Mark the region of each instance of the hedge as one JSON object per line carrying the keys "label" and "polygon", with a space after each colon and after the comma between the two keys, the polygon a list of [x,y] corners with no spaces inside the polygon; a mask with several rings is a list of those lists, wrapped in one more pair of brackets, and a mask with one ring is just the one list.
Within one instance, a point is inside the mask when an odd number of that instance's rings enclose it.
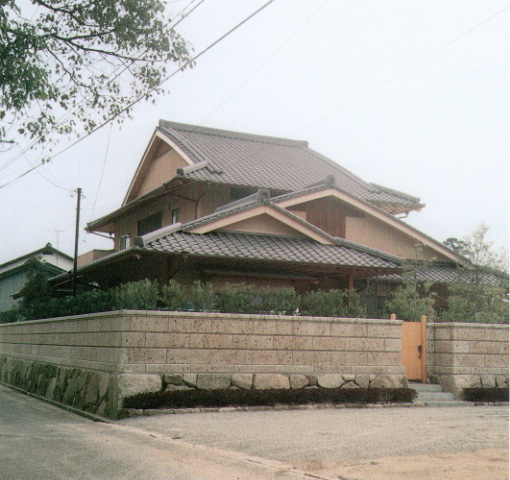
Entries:
{"label": "hedge", "polygon": [[124,399],[123,408],[138,409],[187,408],[202,407],[255,406],[295,405],[318,404],[341,404],[410,403],[418,395],[414,389],[406,388],[355,388],[349,389],[335,388],[331,389],[319,388],[305,388],[300,390],[288,389],[254,390],[233,389],[219,390],[206,390],[192,389],[138,394]]}

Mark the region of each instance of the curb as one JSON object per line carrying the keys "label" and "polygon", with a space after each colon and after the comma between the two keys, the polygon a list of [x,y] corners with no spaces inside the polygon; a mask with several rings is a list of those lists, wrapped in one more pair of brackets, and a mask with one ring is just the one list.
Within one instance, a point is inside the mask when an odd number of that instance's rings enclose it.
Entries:
{"label": "curb", "polygon": [[125,409],[122,411],[126,414],[123,418],[130,418],[144,416],[151,416],[181,414],[214,413],[249,412],[266,411],[297,411],[352,408],[363,409],[397,408],[397,407],[408,408],[415,408],[424,407],[425,405],[421,403],[390,403],[386,404],[340,404],[336,405],[328,404],[290,405],[264,406],[230,407],[209,407],[170,409]]}

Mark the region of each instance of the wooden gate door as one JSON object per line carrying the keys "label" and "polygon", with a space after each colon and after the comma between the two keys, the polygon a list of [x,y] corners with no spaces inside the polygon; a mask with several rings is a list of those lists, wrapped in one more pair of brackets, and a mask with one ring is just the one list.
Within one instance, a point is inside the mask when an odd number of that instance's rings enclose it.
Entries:
{"label": "wooden gate door", "polygon": [[426,318],[423,316],[420,322],[403,322],[402,327],[402,364],[405,368],[407,379],[412,380],[426,382]]}

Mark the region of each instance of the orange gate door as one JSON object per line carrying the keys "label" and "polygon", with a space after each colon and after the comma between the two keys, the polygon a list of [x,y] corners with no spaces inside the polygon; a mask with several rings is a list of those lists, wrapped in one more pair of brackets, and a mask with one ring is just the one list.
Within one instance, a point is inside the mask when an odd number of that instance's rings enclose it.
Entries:
{"label": "orange gate door", "polygon": [[402,364],[405,368],[406,374],[408,380],[417,380],[426,383],[426,319],[423,315],[420,322],[403,322],[402,327]]}

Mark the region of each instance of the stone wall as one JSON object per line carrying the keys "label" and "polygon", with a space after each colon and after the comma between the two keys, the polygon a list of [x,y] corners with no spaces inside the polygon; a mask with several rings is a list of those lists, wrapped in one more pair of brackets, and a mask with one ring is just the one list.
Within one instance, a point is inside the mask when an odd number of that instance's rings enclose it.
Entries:
{"label": "stone wall", "polygon": [[[204,313],[121,311],[65,318],[0,325],[0,380],[53,400],[114,418],[124,398],[137,393],[179,388],[303,388],[315,386],[324,388],[382,386],[408,386],[401,363],[401,321],[364,319],[345,319]],[[446,324],[429,324],[427,353],[428,377],[459,396],[465,386],[508,386],[508,325]]]}
{"label": "stone wall", "polygon": [[441,383],[446,391],[454,393],[457,398],[462,397],[462,388],[475,387],[487,387],[508,386],[509,360],[509,325],[459,323],[429,323],[427,330],[427,375],[434,382]]}
{"label": "stone wall", "polygon": [[333,387],[408,386],[401,363],[401,321],[386,320],[313,318],[309,317],[258,316],[232,314],[123,311],[66,318],[0,325],[0,377],[2,381],[55,400],[103,415],[114,416],[123,398],[136,393],[186,385],[195,388],[304,388],[308,386]]}

